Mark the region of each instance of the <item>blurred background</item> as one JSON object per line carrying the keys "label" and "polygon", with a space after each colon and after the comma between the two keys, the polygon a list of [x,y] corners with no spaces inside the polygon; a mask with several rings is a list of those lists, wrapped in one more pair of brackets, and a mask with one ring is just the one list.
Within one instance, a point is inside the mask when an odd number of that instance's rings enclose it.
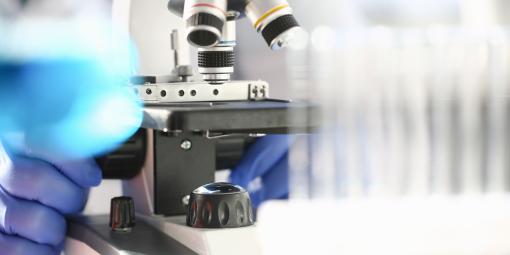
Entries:
{"label": "blurred background", "polygon": [[320,103],[323,109],[323,132],[294,153],[299,159],[308,154],[309,159],[304,161],[296,160],[291,188],[295,197],[339,197],[363,195],[379,195],[481,192],[500,192],[507,191],[510,179],[508,173],[508,113],[507,109],[509,53],[508,22],[505,14],[509,7],[508,1],[451,0],[414,1],[392,0],[388,1],[368,0],[310,2],[294,0],[291,4],[307,34],[292,48],[273,54],[250,28],[248,22],[243,22],[238,29],[239,38],[237,72],[239,78],[263,78],[272,85],[272,96],[296,99],[308,99]]}
{"label": "blurred background", "polygon": [[[272,96],[308,100],[317,103],[322,109],[322,127],[317,134],[302,139],[294,145],[291,155],[290,202],[275,202],[267,204],[260,212],[260,229],[265,251],[270,254],[292,253],[361,254],[506,254],[510,251],[506,239],[509,227],[510,153],[510,106],[508,98],[510,86],[510,38],[507,13],[510,9],[510,1],[449,0],[363,0],[319,1],[289,1],[307,34],[288,49],[277,53],[271,52],[250,28],[247,21],[238,27],[239,38],[237,70],[238,78],[263,78],[271,84]],[[301,233],[315,233],[313,239]],[[298,221],[300,232],[293,231]]]}
{"label": "blurred background", "polygon": [[[411,1],[399,0],[391,0],[387,1],[379,0],[325,0],[318,4],[314,2],[302,0],[291,0],[289,1],[299,20],[300,24],[310,35],[316,28],[329,27],[337,32],[356,30],[360,31],[375,27],[380,27],[422,30],[433,27],[439,26],[483,28],[508,25],[509,19],[505,14],[510,6],[510,2],[503,0],[490,0],[486,1],[472,0],[415,0]],[[288,75],[281,75],[276,67],[286,66],[288,60],[284,57],[289,51],[283,51],[273,54],[253,30],[247,20],[241,20],[237,31],[240,39],[237,49],[241,54],[237,55],[238,66],[236,66],[236,73],[241,77],[251,77],[264,75],[264,79],[268,80],[271,84],[282,84],[272,88],[276,96],[287,96],[285,86],[290,83]]]}

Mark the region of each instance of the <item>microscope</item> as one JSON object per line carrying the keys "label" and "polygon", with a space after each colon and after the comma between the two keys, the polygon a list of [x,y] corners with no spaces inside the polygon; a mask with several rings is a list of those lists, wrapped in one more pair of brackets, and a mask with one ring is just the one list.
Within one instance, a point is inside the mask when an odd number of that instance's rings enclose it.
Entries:
{"label": "microscope", "polygon": [[178,32],[172,32],[171,39],[176,64],[171,74],[164,76],[138,76],[132,78],[130,86],[144,103],[144,117],[142,128],[116,151],[96,159],[103,170],[103,178],[122,179],[124,196],[112,198],[110,215],[76,217],[70,221],[66,248],[66,254],[257,254],[262,252],[257,241],[255,217],[247,191],[241,187],[227,183],[215,183],[215,171],[235,167],[246,149],[260,137],[270,134],[310,133],[318,122],[318,109],[307,102],[272,99],[269,95],[270,84],[261,80],[231,80],[234,69],[236,38],[236,20],[247,17],[273,51],[285,47],[301,29],[293,15],[292,10],[286,0],[170,0],[167,9],[186,20],[186,37],[189,44],[197,48],[198,60],[198,71],[202,78],[196,80],[193,67],[179,64],[178,55]]}

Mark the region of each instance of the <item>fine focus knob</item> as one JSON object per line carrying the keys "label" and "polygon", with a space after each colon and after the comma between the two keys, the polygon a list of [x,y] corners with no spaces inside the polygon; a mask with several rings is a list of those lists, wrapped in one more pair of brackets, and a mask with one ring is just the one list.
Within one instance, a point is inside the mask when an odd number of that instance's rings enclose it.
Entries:
{"label": "fine focus knob", "polygon": [[135,225],[135,212],[133,199],[130,197],[126,197],[116,197],[111,199],[110,222],[110,226],[113,231],[124,232],[129,232]]}
{"label": "fine focus knob", "polygon": [[254,222],[251,200],[247,191],[241,187],[230,183],[211,183],[200,187],[194,190],[190,195],[187,218],[187,225],[192,227],[201,228],[232,228],[252,225]]}

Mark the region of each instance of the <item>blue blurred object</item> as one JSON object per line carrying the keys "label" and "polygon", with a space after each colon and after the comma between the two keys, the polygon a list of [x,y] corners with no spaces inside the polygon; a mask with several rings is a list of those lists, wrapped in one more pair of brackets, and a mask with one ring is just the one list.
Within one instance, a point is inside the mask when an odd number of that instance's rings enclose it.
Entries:
{"label": "blue blurred object", "polygon": [[48,161],[16,154],[8,154],[0,143],[0,248],[0,254],[20,255],[39,254],[58,254],[63,244],[66,231],[65,215],[77,213],[84,207],[89,187],[98,185],[101,180],[101,172],[94,160],[60,161]]}
{"label": "blue blurred object", "polygon": [[0,63],[0,100],[3,106],[0,112],[0,138],[6,134],[17,133],[23,133],[23,143],[36,151],[47,151],[54,155],[64,155],[70,157],[85,157],[99,154],[112,149],[135,132],[141,123],[141,106],[135,95],[124,86],[116,86],[114,81],[97,64],[92,61],[69,59],[27,63]]}
{"label": "blue blurred object", "polygon": [[249,191],[254,208],[257,208],[262,202],[272,199],[283,199],[288,198],[289,190],[289,168],[288,157],[289,149],[295,138],[295,137],[287,135],[269,135],[259,139],[256,143],[249,148],[236,168],[232,170],[230,177],[230,181],[245,188]]}
{"label": "blue blurred object", "polygon": [[[57,24],[23,24],[11,24],[14,28],[0,25],[0,34],[6,35],[0,45],[0,116],[0,140],[8,141],[10,148],[22,150],[27,148],[38,153],[58,158],[84,158],[104,153],[113,149],[137,131],[142,121],[142,105],[136,94],[127,86],[131,73],[135,70],[136,60],[133,48],[127,39],[122,43],[114,43],[111,35],[94,25],[77,23],[62,27]],[[37,29],[45,31],[49,29],[59,31],[51,35],[42,35]]]}

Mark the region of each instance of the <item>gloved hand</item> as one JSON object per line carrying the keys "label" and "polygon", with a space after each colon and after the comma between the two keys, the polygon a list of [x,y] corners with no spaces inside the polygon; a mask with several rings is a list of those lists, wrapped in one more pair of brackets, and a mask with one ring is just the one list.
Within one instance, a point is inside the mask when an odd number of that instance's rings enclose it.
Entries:
{"label": "gloved hand", "polygon": [[79,212],[84,206],[86,201],[89,187],[98,185],[101,180],[101,172],[94,160],[79,160],[68,162],[52,159],[41,159],[27,151],[23,154],[7,153],[0,143],[0,255],[19,255],[55,255],[60,253],[66,233],[66,225],[65,216]]}
{"label": "gloved hand", "polygon": [[241,186],[248,189],[252,202],[254,208],[256,208],[264,201],[271,199],[281,199],[288,198],[289,188],[288,170],[289,172],[288,152],[291,145],[294,141],[295,137],[287,135],[269,135],[259,139],[256,143],[251,146],[245,154],[240,162],[232,171],[230,175],[230,182]]}

